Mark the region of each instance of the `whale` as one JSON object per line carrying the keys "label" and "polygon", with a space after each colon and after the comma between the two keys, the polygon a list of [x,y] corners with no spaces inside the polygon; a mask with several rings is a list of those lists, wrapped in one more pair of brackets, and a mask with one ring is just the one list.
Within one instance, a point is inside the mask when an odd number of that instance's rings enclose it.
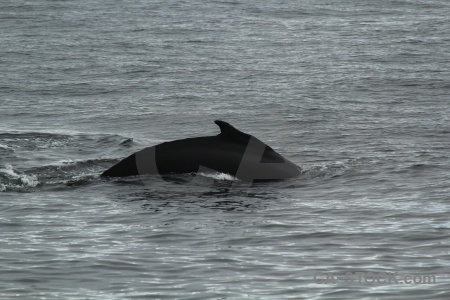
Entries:
{"label": "whale", "polygon": [[213,136],[206,136],[182,139],[166,142],[153,146],[145,148],[125,158],[102,173],[101,177],[121,177],[141,175],[159,175],[163,176],[172,174],[191,173],[195,174],[206,171],[225,173],[246,182],[277,181],[298,177],[301,173],[301,168],[252,135],[242,132],[223,120],[215,120],[220,129],[220,134]]}

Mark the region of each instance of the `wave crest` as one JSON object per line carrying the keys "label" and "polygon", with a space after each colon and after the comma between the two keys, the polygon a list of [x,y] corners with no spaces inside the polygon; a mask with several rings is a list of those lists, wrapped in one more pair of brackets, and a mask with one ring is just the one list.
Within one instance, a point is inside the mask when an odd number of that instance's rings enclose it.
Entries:
{"label": "wave crest", "polygon": [[15,169],[10,164],[6,164],[6,165],[0,168],[0,191],[14,190],[38,186],[39,182],[35,175],[26,175]]}

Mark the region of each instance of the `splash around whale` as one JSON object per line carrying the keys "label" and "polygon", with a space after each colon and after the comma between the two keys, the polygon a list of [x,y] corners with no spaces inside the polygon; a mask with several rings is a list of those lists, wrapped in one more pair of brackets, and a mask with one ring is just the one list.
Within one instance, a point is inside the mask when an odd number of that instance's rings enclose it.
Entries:
{"label": "splash around whale", "polygon": [[139,151],[129,156],[105,171],[100,175],[108,177],[121,177],[138,175],[155,174],[163,175],[209,171],[225,173],[236,177],[241,180],[248,182],[281,180],[296,177],[301,174],[301,168],[282,156],[267,145],[255,137],[240,131],[224,121],[216,120],[215,124],[219,126],[221,132],[218,135],[183,139],[162,143]]}

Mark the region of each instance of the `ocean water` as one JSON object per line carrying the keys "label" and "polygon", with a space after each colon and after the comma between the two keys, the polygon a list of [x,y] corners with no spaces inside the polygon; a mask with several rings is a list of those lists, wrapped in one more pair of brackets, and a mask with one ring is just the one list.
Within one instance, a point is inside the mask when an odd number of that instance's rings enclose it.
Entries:
{"label": "ocean water", "polygon": [[[0,299],[450,299],[450,2],[442,0],[354,1],[307,0],[297,1],[159,1],[98,1],[2,0],[0,8]],[[139,178],[103,179],[98,174],[131,153],[163,141],[218,134],[217,118],[257,137],[303,168],[301,177],[287,181],[245,187],[229,183],[237,180],[225,174],[200,174],[194,184],[183,184],[147,180],[145,185]]]}

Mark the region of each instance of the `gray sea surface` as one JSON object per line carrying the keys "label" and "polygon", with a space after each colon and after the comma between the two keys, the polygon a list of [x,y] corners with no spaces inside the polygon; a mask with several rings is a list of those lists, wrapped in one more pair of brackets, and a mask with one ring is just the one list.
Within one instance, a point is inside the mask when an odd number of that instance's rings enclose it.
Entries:
{"label": "gray sea surface", "polygon": [[[450,299],[450,4],[447,0],[377,0],[225,1],[167,0],[94,1],[4,0],[0,1],[0,299],[446,299]],[[303,168],[300,178],[245,187],[228,183],[239,180],[221,173],[198,174],[195,183],[185,184],[147,180],[144,185],[139,177],[104,179],[99,173],[141,148],[176,139],[219,134],[213,120],[222,119],[245,132],[254,135]]]}

